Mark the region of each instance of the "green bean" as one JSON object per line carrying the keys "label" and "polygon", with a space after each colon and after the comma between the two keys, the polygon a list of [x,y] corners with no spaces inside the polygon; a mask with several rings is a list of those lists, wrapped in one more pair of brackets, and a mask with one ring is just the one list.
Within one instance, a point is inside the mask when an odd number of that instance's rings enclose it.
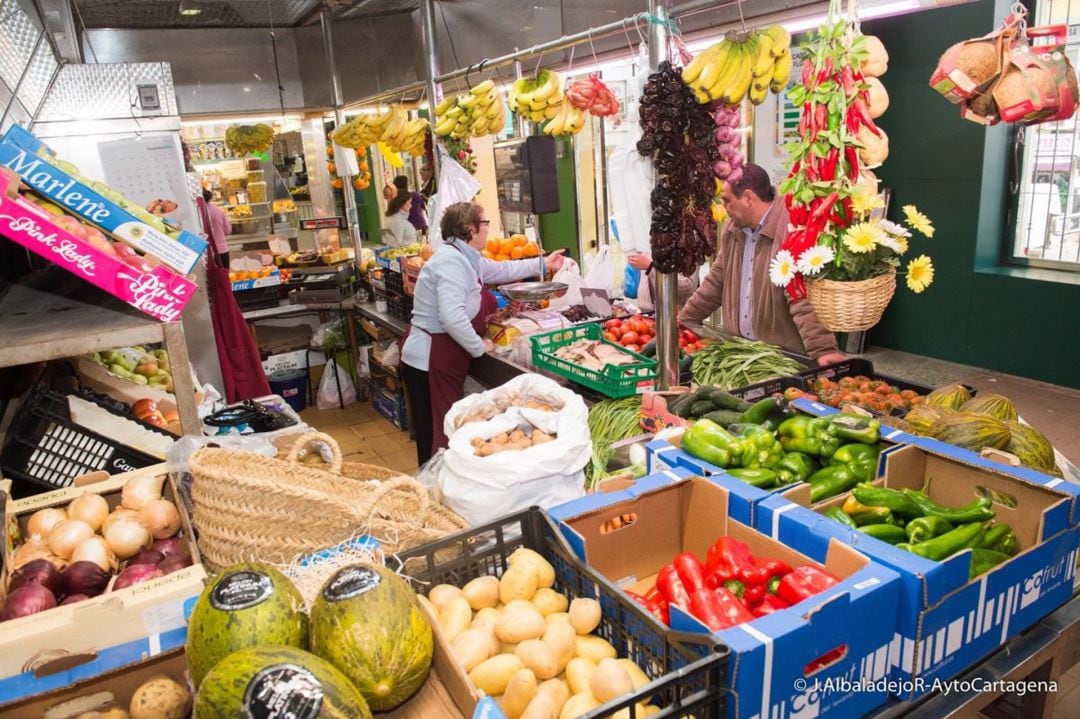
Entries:
{"label": "green bean", "polygon": [[763,342],[736,338],[731,340],[709,344],[695,353],[691,368],[694,381],[701,385],[714,385],[724,389],[734,389],[775,377],[795,374],[804,368],[800,363],[782,354],[777,347]]}

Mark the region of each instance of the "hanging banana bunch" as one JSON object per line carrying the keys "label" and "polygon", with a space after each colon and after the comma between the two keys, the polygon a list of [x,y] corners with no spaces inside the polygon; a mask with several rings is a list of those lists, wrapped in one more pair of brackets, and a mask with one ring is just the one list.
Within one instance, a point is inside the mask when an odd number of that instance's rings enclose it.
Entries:
{"label": "hanging banana bunch", "polygon": [[540,71],[535,78],[520,78],[513,83],[508,92],[508,103],[512,112],[522,116],[536,124],[540,124],[553,119],[559,114],[560,107],[564,102],[563,79],[559,72],[544,69]]}
{"label": "hanging banana bunch", "polygon": [[767,97],[769,91],[779,93],[787,86],[792,66],[789,34],[782,26],[771,26],[744,34],[730,33],[722,40],[697,55],[682,71],[683,79],[693,90],[700,103],[720,101],[729,106],[737,105],[747,96],[753,105],[760,105]]}
{"label": "hanging banana bunch", "polygon": [[472,88],[468,93],[459,96],[446,98],[436,106],[436,114],[435,133],[440,136],[461,139],[496,134],[505,127],[507,118],[505,104],[493,81],[488,79]]}
{"label": "hanging banana bunch", "polygon": [[406,152],[415,157],[422,156],[429,122],[426,118],[409,119],[407,111],[399,105],[377,114],[360,114],[335,130],[332,136],[333,141],[342,147],[359,148],[382,142],[393,152]]}
{"label": "hanging banana bunch", "polygon": [[246,125],[230,126],[225,133],[225,143],[227,147],[234,155],[241,156],[257,152],[268,150],[273,144],[274,133],[273,128],[268,125],[260,123],[255,125]]}

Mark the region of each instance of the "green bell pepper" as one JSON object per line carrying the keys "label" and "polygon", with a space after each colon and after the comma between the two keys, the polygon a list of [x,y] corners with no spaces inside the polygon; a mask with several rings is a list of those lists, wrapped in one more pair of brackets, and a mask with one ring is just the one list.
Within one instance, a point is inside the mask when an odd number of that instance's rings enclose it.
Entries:
{"label": "green bell pepper", "polygon": [[945,507],[934,502],[924,492],[908,489],[902,489],[903,494],[919,507],[923,515],[940,517],[957,525],[975,522],[983,522],[994,518],[995,514],[992,508],[992,502],[989,497],[981,497],[963,507],[955,508]]}
{"label": "green bell pepper", "polygon": [[872,417],[842,413],[828,416],[828,425],[830,434],[846,442],[859,442],[867,444],[876,444],[880,438],[880,422]]}
{"label": "green bell pepper", "polygon": [[830,457],[840,447],[840,440],[831,434],[828,429],[829,421],[824,418],[814,418],[804,415],[797,415],[785,421],[779,426],[778,431],[783,448],[789,452],[795,451],[822,457]]}
{"label": "green bell pepper", "polygon": [[813,474],[808,481],[811,486],[811,502],[814,503],[847,491],[858,483],[858,479],[847,467],[839,466],[837,467],[826,467]]}
{"label": "green bell pepper", "polygon": [[755,403],[743,413],[740,422],[759,425],[766,420],[769,416],[777,407],[777,403],[774,398],[768,397]]}
{"label": "green bell pepper", "polygon": [[908,551],[933,561],[941,561],[962,550],[978,547],[985,532],[984,526],[979,522],[972,522],[958,526],[952,530],[941,535],[917,544],[909,544]]}
{"label": "green bell pepper", "polygon": [[779,476],[781,483],[786,484],[806,481],[818,468],[817,463],[810,455],[799,452],[787,452],[773,468]]}
{"label": "green bell pepper", "polygon": [[705,419],[699,419],[682,435],[682,448],[693,456],[722,468],[726,468],[735,465],[743,450],[742,444],[730,433],[712,421]]}
{"label": "green bell pepper", "polygon": [[988,529],[982,541],[979,546],[984,549],[988,549],[1004,553],[1009,556],[1015,556],[1019,551],[1019,547],[1018,540],[1013,529],[1008,524],[995,524]]}
{"label": "green bell pepper", "polygon": [[846,513],[839,507],[832,507],[826,514],[826,516],[835,520],[851,528],[857,528],[857,525],[853,518]]}
{"label": "green bell pepper", "polygon": [[969,571],[969,580],[974,578],[988,571],[997,565],[1010,559],[1009,555],[1003,552],[982,548],[972,548],[971,564]]}
{"label": "green bell pepper", "polygon": [[917,544],[941,535],[953,530],[955,525],[942,518],[933,516],[914,518],[904,527],[908,541],[912,544]]}
{"label": "green bell pepper", "polygon": [[867,484],[861,484],[853,488],[852,495],[861,503],[868,506],[883,507],[887,508],[897,515],[910,518],[916,518],[924,515],[924,511],[910,498],[903,492],[889,488],[877,487]]}
{"label": "green bell pepper", "polygon": [[751,468],[765,467],[770,468],[779,462],[783,455],[783,448],[776,439],[773,432],[757,424],[740,423],[731,426],[731,430],[742,443],[742,452],[739,458],[739,464],[744,467]]}
{"label": "green bell pepper", "polygon": [[779,478],[776,472],[771,469],[765,468],[732,468],[726,470],[728,474],[744,482],[753,486],[765,489],[774,487],[778,484]]}
{"label": "green bell pepper", "polygon": [[858,528],[860,531],[870,536],[890,544],[896,545],[907,539],[904,528],[889,524],[869,524]]}
{"label": "green bell pepper", "polygon": [[842,465],[849,465],[856,461],[872,460],[876,463],[879,454],[881,450],[880,445],[871,445],[859,443],[850,443],[842,446],[829,458],[828,463],[831,466]]}
{"label": "green bell pepper", "polygon": [[865,505],[856,500],[854,496],[848,496],[841,509],[852,518],[856,525],[860,526],[874,524],[895,524],[892,513],[888,508]]}

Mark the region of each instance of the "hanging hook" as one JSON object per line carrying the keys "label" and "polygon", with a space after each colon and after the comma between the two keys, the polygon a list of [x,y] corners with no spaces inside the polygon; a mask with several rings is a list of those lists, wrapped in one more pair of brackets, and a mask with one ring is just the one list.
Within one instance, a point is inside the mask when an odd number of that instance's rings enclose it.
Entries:
{"label": "hanging hook", "polygon": [[589,44],[591,53],[594,63],[594,69],[597,74],[601,73],[600,72],[599,63],[592,37],[592,33],[593,29],[591,27],[587,33],[587,37]]}
{"label": "hanging hook", "polygon": [[[542,62],[544,54],[545,53],[541,52],[538,57],[538,61],[533,73],[533,77],[536,78],[538,75]],[[536,47],[534,44],[534,48]]]}
{"label": "hanging hook", "polygon": [[569,77],[572,71],[574,58],[576,49],[576,44],[575,46],[571,46],[567,69],[566,72],[566,76]]}
{"label": "hanging hook", "polygon": [[[632,61],[636,56],[636,52],[626,26],[628,21],[632,18],[624,18],[622,22],[622,28],[630,53],[630,57]],[[633,20],[636,24],[636,15]]]}
{"label": "hanging hook", "polygon": [[470,75],[474,66],[475,65],[471,64],[466,67],[464,78],[467,87],[471,90],[472,86],[472,81],[471,83]]}
{"label": "hanging hook", "polygon": [[746,23],[743,11],[743,0],[738,0],[737,5],[741,27],[741,31],[745,33],[747,29]]}

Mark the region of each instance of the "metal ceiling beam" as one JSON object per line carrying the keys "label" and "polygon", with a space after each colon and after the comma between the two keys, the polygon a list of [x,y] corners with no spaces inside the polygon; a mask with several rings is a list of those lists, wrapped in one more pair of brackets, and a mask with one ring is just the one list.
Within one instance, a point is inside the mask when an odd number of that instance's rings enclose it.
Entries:
{"label": "metal ceiling beam", "polygon": [[53,50],[59,63],[81,63],[83,59],[79,37],[69,0],[34,0],[40,18],[46,30]]}

